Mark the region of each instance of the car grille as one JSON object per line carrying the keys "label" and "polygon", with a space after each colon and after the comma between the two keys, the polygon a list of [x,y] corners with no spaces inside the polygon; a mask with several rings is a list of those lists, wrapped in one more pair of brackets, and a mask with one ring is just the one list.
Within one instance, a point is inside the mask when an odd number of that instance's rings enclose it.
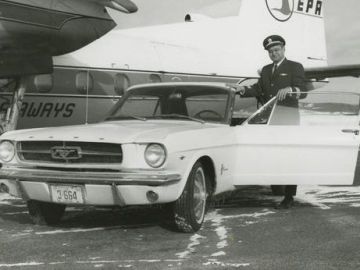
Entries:
{"label": "car grille", "polygon": [[99,164],[104,163],[121,163],[123,157],[121,144],[105,143],[81,142],[57,141],[22,141],[17,143],[17,153],[20,160],[28,162],[53,163],[68,163],[72,164],[87,163]]}

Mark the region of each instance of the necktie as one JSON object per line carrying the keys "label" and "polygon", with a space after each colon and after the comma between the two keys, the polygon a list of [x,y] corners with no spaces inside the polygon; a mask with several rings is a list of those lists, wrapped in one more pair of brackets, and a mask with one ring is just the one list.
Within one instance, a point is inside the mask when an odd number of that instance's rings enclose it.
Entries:
{"label": "necktie", "polygon": [[278,67],[277,64],[274,64],[273,71],[272,75],[273,74],[274,75],[277,70]]}

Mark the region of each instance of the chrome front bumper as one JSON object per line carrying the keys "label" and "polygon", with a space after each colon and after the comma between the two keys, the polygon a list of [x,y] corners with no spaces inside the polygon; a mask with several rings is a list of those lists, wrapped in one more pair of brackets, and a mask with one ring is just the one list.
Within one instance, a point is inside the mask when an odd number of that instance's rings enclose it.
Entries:
{"label": "chrome front bumper", "polygon": [[181,175],[174,172],[162,171],[139,170],[115,172],[89,172],[50,170],[23,167],[5,166],[0,169],[0,179],[0,183],[6,185],[12,195],[23,198],[25,200],[35,200],[52,202],[52,198],[50,190],[50,185],[80,185],[84,191],[85,196],[84,205],[117,205],[121,206],[130,205],[144,205],[154,203],[150,201],[147,196],[148,191],[155,192],[159,198],[155,203],[165,203],[175,201],[181,193],[179,183],[181,179]]}
{"label": "chrome front bumper", "polygon": [[0,178],[25,181],[48,182],[75,183],[84,184],[111,184],[115,183],[117,185],[134,185],[157,186],[173,184],[181,180],[181,175],[177,173],[166,171],[135,170],[133,170],[114,172],[84,171],[86,172],[74,171],[50,170],[33,168],[9,166],[5,166],[0,169]]}

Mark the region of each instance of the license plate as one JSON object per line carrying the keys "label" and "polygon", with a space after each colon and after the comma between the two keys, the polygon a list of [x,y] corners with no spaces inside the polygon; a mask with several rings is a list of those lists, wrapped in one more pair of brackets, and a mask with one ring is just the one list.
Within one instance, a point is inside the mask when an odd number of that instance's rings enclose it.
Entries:
{"label": "license plate", "polygon": [[75,204],[82,204],[84,203],[83,194],[83,188],[82,186],[60,185],[50,185],[51,195],[53,203],[54,202],[60,203]]}

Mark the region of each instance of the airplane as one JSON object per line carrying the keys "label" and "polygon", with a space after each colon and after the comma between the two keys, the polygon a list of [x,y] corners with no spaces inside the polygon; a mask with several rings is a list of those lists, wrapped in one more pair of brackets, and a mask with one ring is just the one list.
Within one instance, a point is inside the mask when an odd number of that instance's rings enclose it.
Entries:
{"label": "airplane", "polygon": [[[128,87],[136,84],[154,82],[187,81],[209,81],[251,84],[259,78],[259,69],[269,61],[261,45],[264,37],[275,33],[283,36],[287,42],[287,55],[290,59],[301,62],[305,68],[309,91],[318,87],[317,82],[323,82],[326,78],[342,76],[360,76],[360,65],[336,66],[328,66],[327,61],[324,22],[324,0],[239,0],[240,5],[235,15],[230,1],[211,1],[211,4],[204,3],[204,13],[193,13],[185,14],[183,22],[171,24],[115,30],[116,24],[109,14],[108,8],[130,14],[138,11],[136,4],[128,0],[0,0],[0,90],[0,115],[2,131],[17,129],[50,126],[93,123],[101,120],[107,112],[121,97]],[[211,16],[224,6],[231,9],[230,16]],[[254,107],[255,102],[250,102],[245,106]]]}

